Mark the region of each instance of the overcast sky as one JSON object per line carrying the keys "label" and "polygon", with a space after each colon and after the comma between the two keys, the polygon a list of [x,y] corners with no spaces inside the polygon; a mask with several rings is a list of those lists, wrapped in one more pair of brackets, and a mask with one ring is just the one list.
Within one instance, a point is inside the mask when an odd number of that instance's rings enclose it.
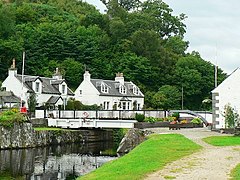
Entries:
{"label": "overcast sky", "polygon": [[[175,16],[182,13],[186,14],[188,18],[185,21],[187,28],[185,36],[185,40],[190,41],[188,52],[194,51],[198,51],[204,59],[218,65],[222,69],[228,74],[238,67],[240,67],[240,12],[238,9],[240,6],[240,0],[233,0],[229,1],[223,0],[193,0],[195,1],[187,0],[164,0],[174,11]],[[104,5],[98,0],[85,0],[88,2],[95,5],[102,13],[104,9]]]}

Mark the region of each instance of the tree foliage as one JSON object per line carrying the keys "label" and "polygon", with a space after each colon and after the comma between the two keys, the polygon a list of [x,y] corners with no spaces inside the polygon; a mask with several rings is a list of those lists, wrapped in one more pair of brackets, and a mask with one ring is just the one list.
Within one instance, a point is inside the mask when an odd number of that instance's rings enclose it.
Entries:
{"label": "tree foliage", "polygon": [[[210,98],[210,92],[214,86],[214,66],[210,63],[202,59],[198,53],[194,52],[189,54],[185,52],[188,46],[189,42],[184,41],[184,34],[186,30],[184,23],[185,15],[174,15],[172,10],[167,4],[160,0],[149,0],[142,2],[138,0],[112,0],[106,1],[102,0],[107,6],[107,14],[102,14],[93,6],[83,1],[71,0],[15,0],[8,2],[2,1],[0,4],[0,81],[3,81],[7,75],[7,71],[10,66],[12,58],[16,58],[18,70],[21,70],[22,51],[26,51],[26,66],[25,70],[26,74],[45,76],[51,76],[55,68],[59,67],[64,74],[66,80],[70,88],[75,89],[82,80],[82,75],[85,69],[89,70],[94,78],[113,79],[116,72],[123,72],[126,80],[132,81],[139,86],[145,95],[145,108],[161,108],[166,109],[179,107],[179,98],[178,94],[183,86],[184,92],[184,104],[185,108],[194,109],[202,109],[201,103],[203,99]],[[225,77],[225,74],[219,69],[218,74],[220,83]]]}

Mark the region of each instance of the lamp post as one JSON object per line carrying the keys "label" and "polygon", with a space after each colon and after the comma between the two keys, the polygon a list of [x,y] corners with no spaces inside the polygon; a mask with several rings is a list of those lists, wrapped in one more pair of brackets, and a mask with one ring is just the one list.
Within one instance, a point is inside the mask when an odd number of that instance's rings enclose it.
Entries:
{"label": "lamp post", "polygon": [[183,87],[182,85],[181,98],[182,96],[181,104],[181,108],[183,111],[183,94],[184,90],[183,92]]}

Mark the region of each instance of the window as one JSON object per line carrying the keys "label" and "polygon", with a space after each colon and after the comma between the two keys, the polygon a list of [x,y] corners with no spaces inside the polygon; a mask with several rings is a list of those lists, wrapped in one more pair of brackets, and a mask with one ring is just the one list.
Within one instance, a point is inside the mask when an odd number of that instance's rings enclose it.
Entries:
{"label": "window", "polygon": [[103,109],[106,110],[110,109],[109,108],[109,105],[110,103],[106,101],[104,101],[103,105]]}
{"label": "window", "polygon": [[137,106],[137,110],[140,110],[140,103],[138,103]]}
{"label": "window", "polygon": [[40,84],[39,82],[36,82],[35,87],[35,92],[39,92]]}
{"label": "window", "polygon": [[122,94],[126,94],[126,87],[123,85],[121,85],[119,89],[119,92]]}
{"label": "window", "polygon": [[79,90],[80,95],[82,95],[82,90]]}
{"label": "window", "polygon": [[101,92],[104,93],[108,93],[108,88],[106,84],[102,83],[101,86]]}
{"label": "window", "polygon": [[130,102],[128,102],[127,105],[127,109],[130,110]]}
{"label": "window", "polygon": [[139,88],[135,86],[133,88],[133,92],[135,95],[139,95]]}
{"label": "window", "polygon": [[125,110],[126,110],[126,102],[122,102],[122,109]]}
{"label": "window", "polygon": [[62,94],[65,94],[66,90],[65,92],[66,85],[62,85]]}

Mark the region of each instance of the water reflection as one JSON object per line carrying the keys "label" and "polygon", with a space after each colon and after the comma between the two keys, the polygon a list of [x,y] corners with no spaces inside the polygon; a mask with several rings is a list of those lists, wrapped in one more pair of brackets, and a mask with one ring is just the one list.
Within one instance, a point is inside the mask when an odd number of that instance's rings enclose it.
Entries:
{"label": "water reflection", "polygon": [[13,177],[17,177],[21,176],[23,179],[32,180],[56,180],[75,179],[75,177],[81,176],[88,173],[93,170],[99,167],[106,162],[116,158],[115,157],[105,156],[100,156],[101,152],[113,148],[113,143],[102,143],[74,144],[69,145],[49,147],[28,149],[14,150],[0,150],[0,171],[3,172],[8,171]]}

